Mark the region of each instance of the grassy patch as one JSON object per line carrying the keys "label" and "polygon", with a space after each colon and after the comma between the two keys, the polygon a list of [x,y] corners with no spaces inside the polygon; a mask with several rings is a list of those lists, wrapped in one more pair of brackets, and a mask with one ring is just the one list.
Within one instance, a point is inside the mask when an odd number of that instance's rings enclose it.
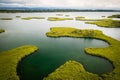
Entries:
{"label": "grassy patch", "polygon": [[0,29],[0,33],[5,32],[5,31],[6,30]]}
{"label": "grassy patch", "polygon": [[119,28],[120,26],[120,20],[113,20],[110,19],[106,20],[99,21],[89,22],[84,22],[87,24],[94,24],[101,27],[114,28]]}
{"label": "grassy patch", "polygon": [[67,27],[69,28],[60,27],[56,27],[58,28],[52,27],[54,28],[50,28],[51,32],[47,32],[46,35],[50,37],[60,37],[67,36],[71,37],[69,36],[74,37],[93,37],[97,35],[102,34],[102,32],[98,30],[89,29],[79,30],[81,29],[71,28]]}
{"label": "grassy patch", "polygon": [[73,20],[73,18],[66,18],[54,17],[48,17],[48,19],[46,20],[51,21],[60,21],[69,20]]}
{"label": "grassy patch", "polygon": [[[86,53],[92,55],[103,57],[107,59],[113,64],[114,68],[115,69],[111,72],[106,73],[108,74],[102,74],[101,77],[102,80],[120,80],[120,75],[119,77],[120,73],[120,41],[118,41],[110,37],[103,34],[102,31],[97,30],[81,30],[74,28],[69,28],[59,27],[55,28],[55,27],[50,29],[51,31],[45,34],[50,37],[77,37],[77,38],[86,37],[100,39],[106,41],[110,44],[110,46],[102,48],[85,48]],[[66,79],[71,80],[75,80],[71,77],[73,74],[75,79],[76,80],[90,80],[88,79],[93,80],[98,80],[99,77],[98,77],[94,74],[87,72],[88,73],[87,78],[83,77],[79,77],[78,75],[83,74],[80,76],[85,75],[86,75],[86,73],[82,73],[84,72],[78,70],[78,69],[79,68],[74,66],[79,65],[79,63],[75,63],[77,64],[71,65],[68,67],[64,66],[68,64],[62,65],[66,68],[62,68],[62,70],[60,66],[60,71],[59,68],[54,72],[49,75],[47,79],[46,77],[45,79],[50,80],[52,80],[54,76],[55,77],[59,78],[59,80],[64,80]],[[75,70],[74,72],[70,71],[72,72],[67,72],[69,68],[70,67],[76,68],[78,71]],[[95,77],[91,79],[91,74],[95,76]],[[61,70],[65,72],[64,73],[62,76],[62,74]],[[91,37],[91,31],[93,35]],[[79,78],[80,79],[76,79],[78,78]],[[75,73],[76,75],[74,75]],[[70,69],[71,71],[71,68]]]}
{"label": "grassy patch", "polygon": [[12,18],[0,18],[0,20],[12,20]]}
{"label": "grassy patch", "polygon": [[37,19],[45,19],[45,17],[26,17],[21,19],[26,20]]}
{"label": "grassy patch", "polygon": [[22,16],[16,16],[16,18],[20,18]]}
{"label": "grassy patch", "polygon": [[105,19],[85,19],[87,18],[80,16],[78,16],[74,18],[78,21],[101,21]]}
{"label": "grassy patch", "polygon": [[33,53],[34,52],[38,49],[36,46],[28,45],[24,46],[22,46],[14,49],[3,52],[0,53],[0,80],[19,80],[19,77],[17,75],[17,71],[16,70],[18,62],[21,61],[22,58]]}
{"label": "grassy patch", "polygon": [[103,80],[97,75],[93,74],[86,71],[85,70],[82,65],[83,64],[78,63],[80,62],[72,61],[67,61],[66,63],[61,66],[52,73],[47,77],[42,80]]}
{"label": "grassy patch", "polygon": [[120,18],[120,14],[115,14],[117,15],[108,16],[108,18]]}

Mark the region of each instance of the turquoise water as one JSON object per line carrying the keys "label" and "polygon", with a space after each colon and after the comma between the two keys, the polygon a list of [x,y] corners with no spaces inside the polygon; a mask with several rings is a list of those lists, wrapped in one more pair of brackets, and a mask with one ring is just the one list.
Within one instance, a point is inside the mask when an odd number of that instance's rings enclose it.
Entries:
{"label": "turquoise water", "polygon": [[[57,14],[55,13],[13,13],[15,14],[8,13],[4,14],[0,13],[0,17],[11,17],[14,19],[12,20],[0,20],[0,28],[4,29],[7,31],[4,33],[0,34],[0,52],[3,51],[11,49],[19,46],[26,45],[36,45],[39,49],[38,51],[31,55],[25,58],[19,63],[18,68],[17,70],[21,80],[42,80],[44,76],[45,77],[50,73],[52,72],[61,65],[65,63],[66,61],[70,60],[74,60],[80,62],[85,68],[88,72],[90,72],[95,73],[100,75],[100,74],[109,72],[113,70],[112,64],[107,60],[99,57],[88,55],[84,52],[84,49],[88,47],[105,47],[109,45],[105,42],[101,40],[85,38],[70,38],[66,37],[56,38],[51,38],[46,36],[45,33],[49,31],[50,27],[73,27],[83,29],[89,29],[87,28],[93,29],[97,29],[102,30],[105,34],[120,40],[120,29],[110,28],[96,27],[98,26],[88,24],[84,24],[84,22],[80,21],[74,21],[76,20],[69,21],[65,21],[51,22],[46,20],[48,16],[54,16]],[[93,13],[92,11],[91,15],[88,15],[88,13],[80,12],[81,13],[76,12],[78,13],[63,13],[65,14],[69,14],[71,18],[79,15],[89,17],[100,17],[104,15],[109,15],[114,14],[116,13],[108,13],[110,12],[102,13],[97,12]],[[14,17],[16,16],[26,17],[33,16],[38,16],[45,17],[45,19],[41,20],[22,20],[18,18]]]}

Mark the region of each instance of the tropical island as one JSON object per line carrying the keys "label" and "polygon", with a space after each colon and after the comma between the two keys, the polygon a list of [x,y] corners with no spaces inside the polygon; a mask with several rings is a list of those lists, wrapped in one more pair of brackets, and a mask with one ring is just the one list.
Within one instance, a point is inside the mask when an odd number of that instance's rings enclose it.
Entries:
{"label": "tropical island", "polygon": [[[120,70],[119,68],[120,64],[120,60],[118,56],[120,56],[120,41],[118,41],[110,37],[103,34],[102,31],[96,30],[82,30],[74,28],[57,27],[52,27],[51,29],[50,27],[50,32],[48,32],[45,34],[49,37],[65,37],[82,38],[91,38],[100,39],[105,41],[109,43],[109,46],[108,47],[100,48],[85,48],[85,52],[90,55],[102,57],[108,60],[113,64],[114,68],[115,69],[111,72],[106,73],[108,74],[102,74],[101,76],[95,75],[97,74],[90,73],[84,70],[83,65],[75,61],[69,61],[67,62],[57,69],[52,73],[48,75],[49,76],[43,79],[46,80],[59,79],[63,80],[67,79],[71,80],[75,79],[76,80],[92,80],[90,79],[95,80],[119,80],[120,78]],[[92,35],[90,34],[91,32],[92,34]]]}
{"label": "tropical island", "polygon": [[0,66],[0,80],[19,80],[19,76],[17,74],[17,69],[16,71],[18,63],[23,59],[21,58],[23,58],[35,52],[38,48],[36,46],[32,45],[26,45],[24,46],[23,46],[9,50],[8,51],[0,52],[0,64],[3,64],[1,65]]}

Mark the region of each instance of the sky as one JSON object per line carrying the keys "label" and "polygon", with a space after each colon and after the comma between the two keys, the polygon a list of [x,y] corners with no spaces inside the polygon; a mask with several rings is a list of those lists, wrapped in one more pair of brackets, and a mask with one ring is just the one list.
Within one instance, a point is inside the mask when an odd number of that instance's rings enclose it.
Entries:
{"label": "sky", "polygon": [[60,7],[73,8],[88,9],[120,9],[120,0],[0,0],[0,7]]}

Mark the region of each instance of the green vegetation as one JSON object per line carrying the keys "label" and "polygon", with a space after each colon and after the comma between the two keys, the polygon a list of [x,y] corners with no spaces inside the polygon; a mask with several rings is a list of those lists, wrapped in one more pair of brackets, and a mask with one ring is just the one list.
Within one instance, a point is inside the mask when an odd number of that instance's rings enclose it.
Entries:
{"label": "green vegetation", "polygon": [[0,20],[12,20],[12,18],[0,18]]}
{"label": "green vegetation", "polygon": [[105,19],[85,19],[87,18],[80,16],[76,16],[78,17],[75,17],[77,21],[98,21],[107,20]]}
{"label": "green vegetation", "polygon": [[101,27],[114,28],[119,28],[120,26],[120,20],[115,20],[108,19],[100,21],[88,22],[84,22],[87,24],[94,24]]}
{"label": "green vegetation", "polygon": [[5,31],[6,30],[0,29],[0,33],[5,32]]}
{"label": "green vegetation", "polygon": [[102,32],[98,30],[87,29],[81,30],[74,28],[66,28],[62,27],[59,27],[55,28],[50,28],[51,32],[47,32],[46,35],[50,37],[60,37],[67,36],[65,37],[69,36],[70,38],[70,36],[75,37],[89,37],[90,38],[100,34],[102,34]]}
{"label": "green vegetation", "polygon": [[16,16],[16,18],[20,18],[22,16]]}
{"label": "green vegetation", "polygon": [[0,53],[0,65],[1,63],[0,68],[0,80],[19,80],[19,77],[18,77],[16,69],[17,67],[18,62],[21,61],[22,58],[27,56],[31,54],[37,50],[38,48],[36,46],[30,45],[25,45],[27,46],[22,46],[14,49],[3,52]]}
{"label": "green vegetation", "polygon": [[45,19],[45,17],[26,17],[21,19],[26,20],[37,19]]}
{"label": "green vegetation", "polygon": [[97,75],[93,74],[86,71],[85,70],[82,65],[83,64],[78,63],[80,62],[72,61],[67,61],[66,63],[61,66],[57,69],[56,68],[55,72],[52,73],[47,77],[42,80],[103,80]]}
{"label": "green vegetation", "polygon": [[117,15],[108,16],[108,18],[120,18],[120,14],[115,14]]}
{"label": "green vegetation", "polygon": [[76,18],[75,16],[76,20],[85,20],[85,17],[81,16],[77,16]]}
{"label": "green vegetation", "polygon": [[46,20],[51,21],[60,21],[69,20],[73,20],[73,18],[66,18],[54,17],[48,17],[48,19]]}
{"label": "green vegetation", "polygon": [[[101,80],[120,80],[120,67],[119,69],[120,65],[120,57],[119,59],[120,53],[120,41],[118,41],[110,37],[103,34],[102,31],[96,30],[81,30],[74,28],[57,27],[56,29],[55,27],[50,29],[51,31],[46,33],[47,36],[52,37],[75,37],[79,38],[84,37],[94,38],[103,40],[109,43],[110,45],[110,46],[102,48],[85,48],[86,53],[91,55],[98,56],[102,57],[109,60],[113,65],[114,66],[114,70],[111,72],[106,73],[108,74],[102,74],[101,76]],[[54,78],[61,80],[89,80],[99,80],[99,77],[94,74],[90,73],[85,71],[84,73],[81,71],[78,70],[84,70],[80,67],[76,65],[80,65],[80,64],[76,62],[77,63],[73,65],[72,62],[69,62],[63,65],[63,66],[59,68],[54,72],[50,74],[47,78],[44,79],[47,80],[55,80],[52,78]],[[88,76],[86,77],[82,77],[83,75]],[[92,75],[92,79],[91,78],[91,74]],[[91,34],[92,31],[92,36]],[[68,64],[70,63],[71,65]],[[73,77],[74,75],[74,79]],[[80,79],[77,79],[78,78]]]}

